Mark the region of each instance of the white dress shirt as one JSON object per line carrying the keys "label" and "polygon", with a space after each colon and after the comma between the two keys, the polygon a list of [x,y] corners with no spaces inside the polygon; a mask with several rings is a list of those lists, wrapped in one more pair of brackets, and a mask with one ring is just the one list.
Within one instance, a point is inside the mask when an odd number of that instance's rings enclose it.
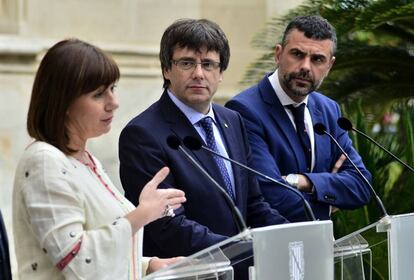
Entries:
{"label": "white dress shirt", "polygon": [[[210,103],[210,107],[209,112],[205,115],[195,110],[182,102],[176,97],[175,97],[173,93],[168,90],[168,94],[171,99],[174,103],[184,114],[189,120],[206,144],[206,135],[204,130],[198,122],[202,119],[208,116],[213,119],[213,131],[218,151],[222,156],[228,157],[227,151],[225,147],[224,141],[219,130],[217,126],[217,121],[216,123],[214,112]],[[230,162],[223,160],[227,170],[235,196],[237,196],[234,186],[234,179],[232,167]]]}
{"label": "white dress shirt", "polygon": [[271,84],[278,98],[285,110],[289,117],[291,121],[296,130],[296,127],[293,115],[291,111],[286,107],[289,105],[294,105],[292,106],[297,107],[304,103],[305,103],[304,118],[305,127],[310,139],[312,153],[311,170],[312,171],[314,167],[315,163],[315,143],[313,126],[311,116],[309,110],[307,106],[308,100],[308,96],[306,96],[303,102],[297,103],[290,98],[284,91],[280,84],[278,77],[278,69],[273,74],[268,77],[269,81]]}

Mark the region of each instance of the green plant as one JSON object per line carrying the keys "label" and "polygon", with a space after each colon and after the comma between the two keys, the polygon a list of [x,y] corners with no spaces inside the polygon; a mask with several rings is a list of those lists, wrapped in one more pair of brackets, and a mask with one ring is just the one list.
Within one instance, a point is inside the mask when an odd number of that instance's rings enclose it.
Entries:
{"label": "green plant", "polygon": [[[336,27],[338,39],[338,46],[335,65],[322,85],[320,91],[336,100],[341,104],[345,116],[351,119],[355,126],[366,132],[410,165],[414,167],[414,130],[413,126],[414,114],[414,52],[414,0],[308,0],[282,17],[271,19],[265,29],[254,38],[253,45],[263,50],[263,55],[250,65],[241,84],[248,85],[256,83],[267,73],[275,69],[274,60],[275,35],[280,35],[287,23],[295,16],[307,14],[320,14]],[[414,212],[414,176],[382,151],[360,136],[352,134],[352,139],[366,166],[372,173],[372,184],[388,210],[389,214],[397,214]],[[353,211],[338,211],[333,216],[336,237],[340,237],[359,229],[377,220],[380,216],[376,203],[372,200],[367,206]],[[386,245],[382,244],[375,249],[374,260],[373,279],[387,279]],[[384,116],[399,115],[398,120],[393,123],[383,123]],[[378,235],[367,235],[370,244],[378,242]]]}

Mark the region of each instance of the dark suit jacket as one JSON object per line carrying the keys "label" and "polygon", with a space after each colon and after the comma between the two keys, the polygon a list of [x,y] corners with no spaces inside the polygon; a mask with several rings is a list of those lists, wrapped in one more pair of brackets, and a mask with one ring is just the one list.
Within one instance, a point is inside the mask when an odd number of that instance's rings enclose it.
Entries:
{"label": "dark suit jacket", "polygon": [[[304,194],[309,201],[318,219],[329,219],[329,204],[344,209],[350,209],[362,206],[368,202],[371,196],[369,188],[348,161],[344,162],[339,172],[335,174],[331,173],[332,168],[342,154],[328,136],[315,134],[315,165],[312,173],[306,173],[306,160],[294,127],[285,111],[266,75],[260,83],[242,92],[227,103],[226,107],[238,111],[244,118],[252,151],[253,166],[260,171],[271,177],[282,180],[281,176],[293,173],[303,173],[311,180],[315,187],[315,193],[312,195]],[[327,131],[333,135],[366,177],[370,180],[371,176],[364,166],[360,156],[356,152],[347,133],[336,125],[336,120],[341,116],[340,109],[337,103],[321,94],[314,92],[309,95],[308,106],[313,124],[322,123],[327,127]],[[291,221],[301,221],[306,220],[302,205],[298,197],[286,190],[264,179],[259,178],[259,183],[265,199],[284,216]]]}
{"label": "dark suit jacket", "polygon": [[12,279],[11,274],[11,270],[9,252],[8,241],[6,229],[4,224],[2,215],[0,210],[0,279],[5,280],[7,280]]}
{"label": "dark suit jacket", "polygon": [[[202,141],[200,136],[186,117],[171,100],[165,91],[160,100],[129,122],[122,132],[119,141],[120,175],[126,197],[135,204],[143,187],[161,167],[166,166],[170,167],[170,173],[162,187],[173,187],[181,189],[185,192],[187,200],[183,207],[177,210],[174,218],[162,218],[146,226],[144,236],[144,255],[164,257],[183,256],[189,255],[225,239],[238,233],[229,207],[222,196],[215,188],[179,151],[171,149],[166,142],[166,138],[170,135],[176,135],[182,138],[186,136],[196,137]],[[249,226],[256,227],[286,222],[285,220],[265,202],[261,193],[256,179],[244,170],[234,167],[236,204]],[[213,109],[230,157],[243,163],[248,164],[250,157],[248,143],[241,117],[237,113],[218,105],[213,105]],[[201,164],[220,184],[224,185],[217,166],[212,156],[201,149],[191,153]]]}

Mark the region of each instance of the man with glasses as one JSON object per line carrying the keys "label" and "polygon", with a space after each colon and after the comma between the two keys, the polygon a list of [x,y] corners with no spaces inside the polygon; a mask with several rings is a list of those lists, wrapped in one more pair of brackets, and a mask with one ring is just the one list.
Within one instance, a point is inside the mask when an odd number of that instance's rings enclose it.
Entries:
{"label": "man with glasses", "polygon": [[[175,217],[166,217],[152,223],[145,227],[144,242],[144,254],[162,257],[190,255],[238,233],[232,212],[222,195],[180,152],[169,147],[166,140],[169,135],[175,135],[182,139],[187,136],[195,137],[213,149],[224,155],[248,165],[250,161],[250,152],[247,138],[241,118],[238,113],[211,102],[229,62],[230,52],[227,38],[218,25],[208,20],[198,20],[186,19],[177,21],[167,28],[161,40],[160,55],[161,67],[164,79],[164,92],[159,100],[131,121],[122,131],[119,142],[120,174],[126,197],[136,204],[140,192],[147,181],[163,166],[168,166],[171,172],[161,187],[174,187],[182,189],[186,194],[187,201],[181,209],[176,210]],[[241,212],[248,226],[257,227],[287,222],[264,201],[254,176],[241,169],[213,156],[204,150],[189,152],[228,193]]]}

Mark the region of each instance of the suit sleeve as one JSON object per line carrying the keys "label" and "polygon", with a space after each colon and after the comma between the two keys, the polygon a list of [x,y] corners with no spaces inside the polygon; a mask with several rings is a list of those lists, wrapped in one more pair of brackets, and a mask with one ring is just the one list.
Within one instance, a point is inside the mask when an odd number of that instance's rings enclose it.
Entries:
{"label": "suit sleeve", "polygon": [[[252,227],[261,227],[269,225],[288,223],[288,220],[279,213],[276,209],[272,209],[268,202],[265,201],[259,186],[256,176],[250,172],[248,172],[248,190],[247,213],[247,224]],[[238,115],[239,117],[242,130],[244,148],[247,152],[246,151],[247,159],[247,166],[252,166],[252,155],[245,127],[240,115]]]}
{"label": "suit sleeve", "polygon": [[[302,194],[310,201],[312,208],[319,207],[313,203],[322,203],[331,205],[346,209],[350,209],[360,207],[369,202],[370,196],[370,192],[363,180],[348,161],[345,161],[338,173],[334,174],[331,171],[336,161],[340,157],[341,153],[338,148],[331,142],[331,158],[329,162],[324,163],[324,170],[313,173],[304,173],[314,185],[316,192],[312,195],[305,193]],[[241,113],[245,121],[249,138],[249,142],[252,148],[254,165],[259,170],[267,175],[283,182],[282,175],[278,166],[277,162],[283,162],[283,159],[275,159],[272,153],[269,149],[268,141],[278,141],[278,139],[268,139],[264,126],[267,126],[255,112],[240,102],[232,100],[226,106],[236,110]],[[264,195],[274,209],[290,209],[289,217],[300,217],[302,211],[301,202],[299,198],[279,189],[276,189],[274,184],[266,180],[259,179],[261,189]],[[329,129],[334,131],[334,136],[338,141],[365,176],[370,180],[371,176],[364,166],[360,157],[352,146],[352,142],[346,132],[338,129],[336,123],[331,125]],[[335,110],[335,115],[328,115],[330,122],[335,122],[340,115],[339,108],[336,103]]]}
{"label": "suit sleeve", "polygon": [[[242,115],[247,130],[248,140],[252,152],[251,161],[254,168],[266,175],[279,181],[283,182],[282,175],[276,161],[271,152],[267,143],[267,138],[262,120],[249,108],[242,103],[235,100],[230,100],[225,106],[238,112]],[[282,215],[286,215],[291,222],[296,220],[291,218],[298,216],[303,217],[303,211],[302,202],[299,197],[293,195],[286,190],[278,186],[266,179],[258,176],[258,180],[262,194],[273,209],[278,209]],[[283,213],[282,209],[289,209],[289,213]]]}
{"label": "suit sleeve", "polygon": [[[315,199],[321,202],[328,203],[337,207],[345,209],[352,209],[363,206],[368,203],[371,197],[371,193],[365,182],[348,160],[345,160],[343,164],[337,173],[330,172],[334,165],[341,155],[340,149],[333,145],[332,160],[327,172],[313,173],[307,173],[305,174],[312,182],[315,188]],[[362,173],[370,182],[371,174],[365,167],[360,156],[354,148],[347,132],[337,127],[336,121],[341,115],[338,104],[335,103],[335,114],[330,117],[330,121],[336,122],[328,128],[330,132],[337,140],[339,144],[344,150]]]}
{"label": "suit sleeve", "polygon": [[[162,167],[171,165],[165,150],[169,149],[162,141],[167,141],[164,139],[157,139],[144,128],[134,125],[129,125],[122,131],[119,142],[120,172],[121,181],[127,198],[133,203],[137,205],[140,192],[145,185]],[[167,252],[174,252],[178,255],[186,256],[200,250],[217,243],[228,237],[213,233],[206,227],[186,217],[185,205],[175,211],[176,214],[174,218],[166,217],[153,222],[145,227],[145,237],[151,239],[161,251],[165,252],[165,255],[158,257],[173,257]],[[175,184],[174,172],[171,172],[165,180],[159,187],[164,188],[174,187],[175,188],[181,188]]]}

